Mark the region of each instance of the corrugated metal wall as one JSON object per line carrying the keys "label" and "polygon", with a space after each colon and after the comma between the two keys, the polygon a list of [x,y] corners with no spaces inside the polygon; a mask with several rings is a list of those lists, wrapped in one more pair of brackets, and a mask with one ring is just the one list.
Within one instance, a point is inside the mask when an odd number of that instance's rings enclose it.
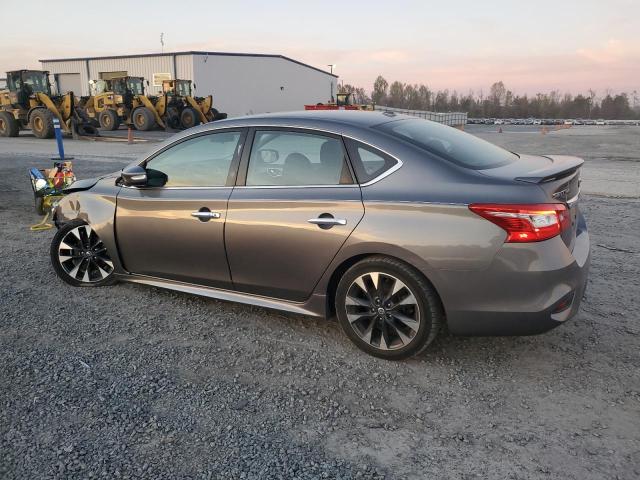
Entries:
{"label": "corrugated metal wall", "polygon": [[143,77],[149,82],[149,86],[144,89],[149,94],[153,94],[161,91],[161,87],[154,87],[152,83],[153,74],[158,73],[169,73],[173,77],[173,72],[172,57],[135,57],[131,58],[89,60],[89,69],[91,78],[96,79],[100,78],[100,72],[121,71],[127,71],[128,76],[138,76]]}
{"label": "corrugated metal wall", "polygon": [[[161,86],[153,86],[153,75],[159,73],[168,73],[171,78],[193,79],[193,70],[192,55],[188,55],[176,55],[175,68],[178,72],[174,72],[174,65],[173,56],[153,56],[122,58],[96,59],[85,61],[68,61],[42,62],[42,69],[49,70],[52,74],[61,73],[79,73],[81,76],[82,92],[73,92],[77,95],[89,95],[89,79],[100,79],[100,72],[126,71],[131,76],[141,76],[150,82],[146,90],[148,94],[158,94],[161,90]],[[87,77],[87,61],[89,74]]]}
{"label": "corrugated metal wall", "polygon": [[[41,62],[42,68],[44,70],[48,70],[51,74],[68,73],[73,73],[80,74],[80,82],[82,86],[82,92],[73,92],[77,95],[88,95],[88,82],[86,62],[81,60],[77,61],[51,62]],[[67,92],[59,92],[63,94]]]}
{"label": "corrugated metal wall", "polygon": [[196,85],[196,95],[201,96],[212,94],[214,98],[214,107],[233,116],[257,113],[304,109],[304,105],[329,101],[332,92],[337,92],[337,79],[329,74],[283,58],[235,55],[206,55],[180,54],[175,55],[157,55],[134,57],[42,62],[43,68],[53,73],[80,73],[82,91],[73,93],[80,95],[89,95],[89,79],[99,79],[102,72],[126,71],[128,75],[144,77],[151,84],[146,88],[147,93],[154,94],[161,92],[161,86],[153,86],[153,75],[160,73],[169,74],[170,78],[191,79]]}
{"label": "corrugated metal wall", "polygon": [[193,55],[194,75],[198,96],[212,94],[215,108],[232,116],[270,112],[302,110],[305,104],[312,104],[329,101],[332,92],[336,93],[337,79],[331,75],[279,57],[270,57]]}
{"label": "corrugated metal wall", "polygon": [[176,66],[177,72],[175,78],[180,79],[194,80],[193,61],[193,55],[190,54],[186,55],[176,55]]}

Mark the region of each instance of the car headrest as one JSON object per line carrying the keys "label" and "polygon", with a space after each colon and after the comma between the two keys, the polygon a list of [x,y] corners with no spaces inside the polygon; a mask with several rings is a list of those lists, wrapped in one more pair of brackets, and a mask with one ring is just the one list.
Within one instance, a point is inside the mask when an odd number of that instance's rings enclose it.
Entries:
{"label": "car headrest", "polygon": [[299,153],[291,153],[286,158],[284,164],[284,176],[288,183],[303,183],[309,176],[311,172],[311,162],[307,157]]}
{"label": "car headrest", "polygon": [[334,167],[338,165],[343,159],[343,154],[342,149],[337,141],[333,140],[327,140],[321,145],[320,154],[320,161],[323,167]]}

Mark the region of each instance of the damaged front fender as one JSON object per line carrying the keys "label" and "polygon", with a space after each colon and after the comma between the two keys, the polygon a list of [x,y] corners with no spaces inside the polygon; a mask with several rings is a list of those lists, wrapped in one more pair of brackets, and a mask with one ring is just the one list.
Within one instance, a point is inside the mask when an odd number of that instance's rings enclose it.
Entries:
{"label": "damaged front fender", "polygon": [[74,191],[61,198],[55,205],[53,209],[53,220],[58,228],[67,223],[74,220],[80,220],[91,226],[102,241],[112,260],[117,273],[124,272],[120,259],[115,238],[115,219],[117,194],[121,187],[115,184],[115,179],[110,177],[98,180],[88,190]]}

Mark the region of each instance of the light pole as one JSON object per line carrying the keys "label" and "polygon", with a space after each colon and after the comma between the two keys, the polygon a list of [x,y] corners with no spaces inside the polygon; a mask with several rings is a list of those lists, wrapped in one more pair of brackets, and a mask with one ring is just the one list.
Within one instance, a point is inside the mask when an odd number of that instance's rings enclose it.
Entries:
{"label": "light pole", "polygon": [[[333,102],[334,102],[333,83],[333,77],[330,82],[330,91],[331,95],[330,96],[330,101]],[[330,72],[333,76],[333,68],[337,65],[333,64],[329,64],[327,66],[330,68]]]}

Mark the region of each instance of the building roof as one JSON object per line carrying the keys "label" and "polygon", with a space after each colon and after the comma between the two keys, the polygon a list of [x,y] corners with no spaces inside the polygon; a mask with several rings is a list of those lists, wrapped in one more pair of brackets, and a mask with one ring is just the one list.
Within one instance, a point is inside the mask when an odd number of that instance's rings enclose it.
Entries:
{"label": "building roof", "polygon": [[39,62],[53,62],[76,61],[101,60],[131,58],[152,57],[165,56],[188,55],[223,56],[258,57],[279,58],[317,71],[333,77],[338,78],[338,76],[324,70],[282,55],[274,54],[237,53],[229,52],[194,51],[181,51],[177,52],[170,52],[143,54],[135,54],[108,56],[82,57],[67,58],[47,59],[40,59]]}

